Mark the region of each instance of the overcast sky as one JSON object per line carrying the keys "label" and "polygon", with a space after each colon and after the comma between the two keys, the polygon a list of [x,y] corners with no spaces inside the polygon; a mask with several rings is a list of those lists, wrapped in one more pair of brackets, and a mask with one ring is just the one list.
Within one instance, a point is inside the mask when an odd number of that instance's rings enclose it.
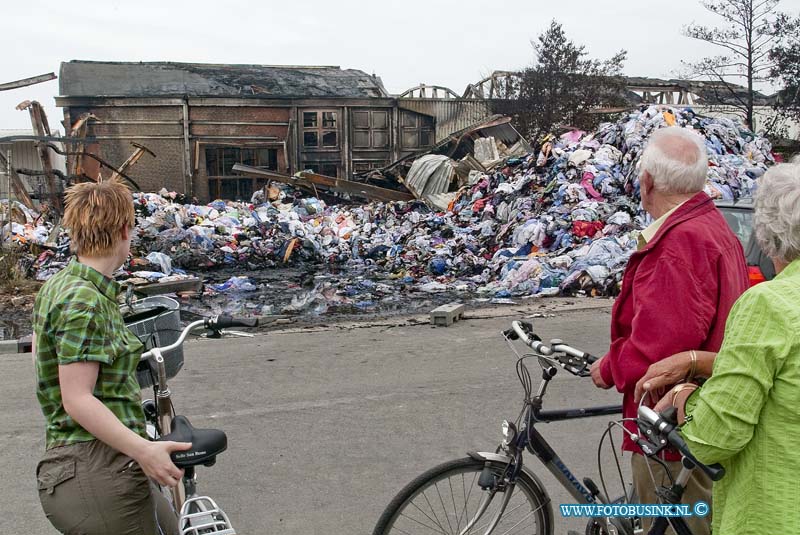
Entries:
{"label": "overcast sky", "polygon": [[[555,19],[563,24],[569,38],[585,46],[592,57],[607,58],[623,47],[629,52],[624,73],[637,76],[670,77],[681,71],[681,60],[695,60],[714,53],[714,48],[681,36],[681,28],[688,23],[714,24],[718,21],[695,0],[563,0],[549,3],[542,0],[379,1],[300,0],[248,2],[242,0],[122,1],[112,0],[59,2],[4,0],[2,8],[0,83],[59,70],[60,62],[75,59],[107,61],[159,61],[288,65],[334,65],[379,74],[390,93],[397,93],[421,83],[448,86],[461,95],[467,84],[476,82],[494,70],[515,70],[532,63],[533,53],[530,42]],[[38,100],[45,105],[52,129],[61,128],[62,113],[53,104],[59,87],[57,81],[0,93],[0,129],[30,128],[29,115],[14,108],[22,100]],[[800,14],[800,0],[782,0],[782,10]]]}

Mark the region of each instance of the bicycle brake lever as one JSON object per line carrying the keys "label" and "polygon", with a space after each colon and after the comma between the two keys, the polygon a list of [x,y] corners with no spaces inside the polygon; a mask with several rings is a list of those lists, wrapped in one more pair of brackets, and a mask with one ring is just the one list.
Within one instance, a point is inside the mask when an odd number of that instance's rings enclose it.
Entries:
{"label": "bicycle brake lever", "polygon": [[224,330],[220,331],[223,336],[227,335],[231,336],[240,337],[254,337],[255,335],[251,333],[247,333],[239,331],[227,330]]}

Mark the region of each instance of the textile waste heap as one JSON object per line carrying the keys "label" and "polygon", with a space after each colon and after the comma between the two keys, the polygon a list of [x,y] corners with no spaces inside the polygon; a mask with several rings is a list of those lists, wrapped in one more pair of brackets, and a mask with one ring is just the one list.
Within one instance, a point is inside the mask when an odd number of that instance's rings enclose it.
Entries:
{"label": "textile waste heap", "polygon": [[[649,222],[640,205],[636,164],[652,131],[673,124],[694,129],[705,138],[709,159],[707,191],[712,197],[731,199],[752,194],[758,178],[773,161],[770,143],[726,119],[697,116],[690,110],[654,106],[632,113],[617,122],[601,124],[595,133],[576,131],[545,139],[537,153],[510,158],[490,172],[471,176],[471,183],[460,189],[446,211],[434,211],[420,201],[330,207],[317,198],[302,198],[289,188],[280,191],[277,200],[255,199],[255,203],[215,201],[204,206],[174,202],[175,194],[135,193],[137,232],[133,245],[134,258],[119,278],[135,276],[159,281],[187,270],[206,272],[212,268],[230,267],[239,275],[219,285],[206,285],[206,293],[257,291],[258,287],[243,271],[303,265],[322,273],[332,264],[339,274],[321,277],[282,307],[283,312],[310,311],[320,313],[340,305],[373,310],[383,300],[397,299],[398,292],[466,292],[473,296],[498,299],[539,295],[612,295],[617,292],[626,262],[635,248],[638,232]],[[39,281],[48,278],[67,262],[68,242],[62,232],[56,250],[47,250],[30,262],[30,271]],[[12,240],[42,244],[52,229],[36,221],[37,215],[26,211],[26,223],[10,223]]]}

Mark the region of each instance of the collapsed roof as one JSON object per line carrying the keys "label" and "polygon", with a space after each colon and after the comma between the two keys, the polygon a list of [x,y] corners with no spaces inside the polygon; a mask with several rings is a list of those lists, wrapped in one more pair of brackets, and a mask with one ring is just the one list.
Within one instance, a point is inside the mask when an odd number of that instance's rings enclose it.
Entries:
{"label": "collapsed roof", "polygon": [[163,62],[101,62],[75,60],[61,64],[59,80],[60,95],[72,97],[162,97],[173,96],[261,98],[321,97],[378,98],[389,96],[378,77],[353,69],[342,69],[336,66],[299,66],[231,65]]}

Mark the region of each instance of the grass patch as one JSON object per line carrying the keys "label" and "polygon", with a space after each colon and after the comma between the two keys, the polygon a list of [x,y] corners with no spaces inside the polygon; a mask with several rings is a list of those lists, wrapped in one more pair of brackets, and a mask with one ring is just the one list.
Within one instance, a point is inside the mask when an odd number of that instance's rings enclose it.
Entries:
{"label": "grass patch", "polygon": [[4,293],[16,293],[20,295],[35,293],[42,284],[37,281],[27,279],[24,274],[20,269],[20,260],[22,260],[22,253],[18,248],[12,247],[4,247],[0,249],[0,290]]}

